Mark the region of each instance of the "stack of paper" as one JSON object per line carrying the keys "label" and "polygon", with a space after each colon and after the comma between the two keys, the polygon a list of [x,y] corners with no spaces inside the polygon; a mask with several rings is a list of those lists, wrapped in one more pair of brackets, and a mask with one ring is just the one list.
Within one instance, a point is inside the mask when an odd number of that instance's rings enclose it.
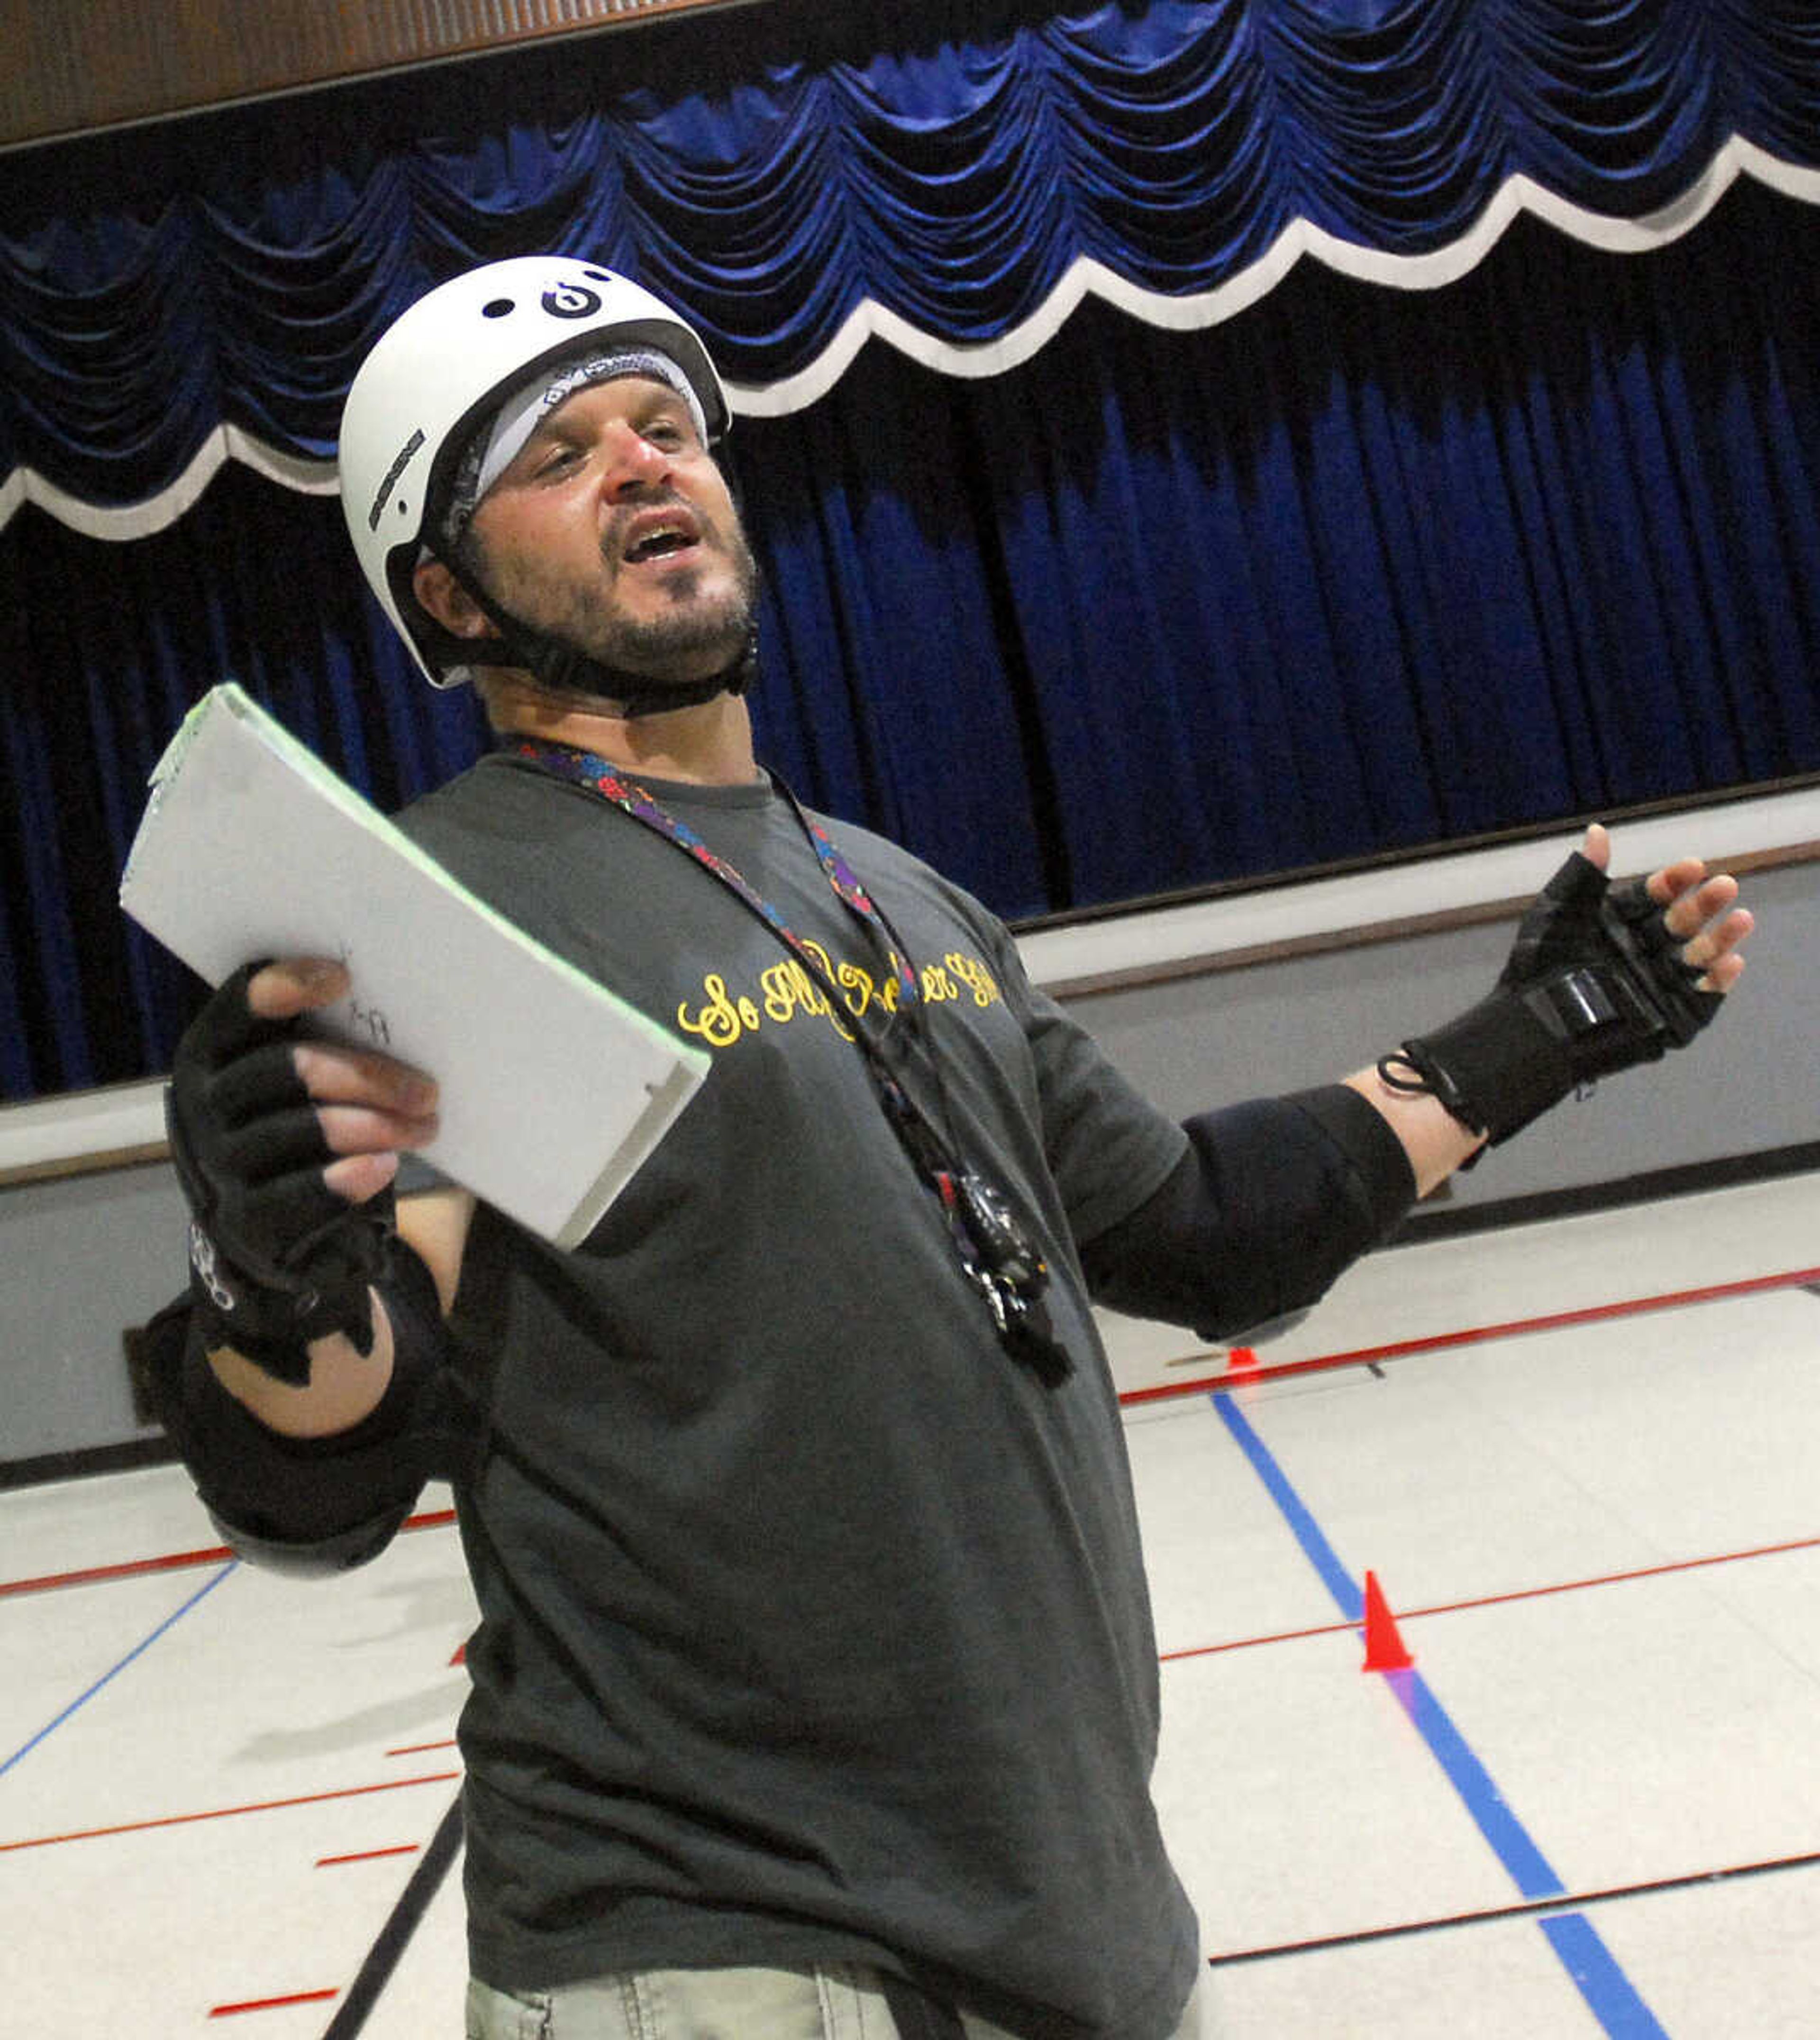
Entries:
{"label": "stack of paper", "polygon": [[[161,759],[120,889],[122,907],[148,931],[211,984],[254,957],[321,956],[341,959],[352,977],[350,995],[316,1017],[322,1033],[388,1052],[431,1074],[440,1085],[440,1132],[424,1157],[488,1203],[561,1246],[583,1238],[694,1093],[709,1066],[705,1054],[657,1026],[471,896],[234,685],[222,685],[193,710]],[[576,1095],[575,1071],[590,1072],[586,1099]]]}

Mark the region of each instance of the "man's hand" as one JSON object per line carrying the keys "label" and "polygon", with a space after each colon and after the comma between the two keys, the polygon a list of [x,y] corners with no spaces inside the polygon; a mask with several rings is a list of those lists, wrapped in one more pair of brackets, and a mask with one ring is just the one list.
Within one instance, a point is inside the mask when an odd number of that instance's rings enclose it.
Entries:
{"label": "man's hand", "polygon": [[[1697,980],[1697,990],[1723,996],[1735,988],[1746,961],[1738,950],[1756,926],[1750,910],[1735,906],[1741,891],[1737,879],[1728,873],[1709,875],[1703,861],[1689,858],[1656,870],[1643,882],[1650,900],[1663,909],[1662,924],[1679,945],[1682,963],[1703,973]],[[1604,825],[1595,824],[1589,827],[1581,853],[1602,873],[1609,872],[1610,839]]]}
{"label": "man's hand", "polygon": [[1373,1102],[1432,1097],[1461,1128],[1495,1143],[1508,1138],[1578,1087],[1687,1045],[1715,1015],[1745,969],[1742,949],[1754,924],[1730,874],[1710,874],[1700,859],[1679,859],[1643,879],[1611,885],[1609,835],[1596,824],[1523,916],[1510,956],[1491,995],[1449,1025],[1408,1041],[1377,1066],[1380,1094]]}
{"label": "man's hand", "polygon": [[343,966],[322,959],[289,959],[237,971],[207,1002],[179,1043],[166,1108],[174,1163],[192,1214],[191,1248],[199,1307],[210,1311],[222,1341],[287,1383],[308,1380],[307,1341],[339,1330],[366,1351],[372,1337],[368,1282],[378,1268],[390,1226],[390,1187],[401,1151],[434,1137],[435,1087],[423,1073],[380,1053],[302,1037],[297,1022],[344,995],[349,982]]}
{"label": "man's hand", "polygon": [[[393,1181],[400,1152],[422,1146],[435,1136],[437,1087],[426,1074],[384,1054],[324,1041],[297,1039],[291,1053],[294,1071],[315,1108],[325,1146],[333,1158],[323,1170],[325,1186],[350,1203],[365,1202]],[[349,974],[340,964],[322,959],[286,959],[256,969],[245,985],[245,1004],[255,1019],[283,1022],[331,1005],[348,991]]]}

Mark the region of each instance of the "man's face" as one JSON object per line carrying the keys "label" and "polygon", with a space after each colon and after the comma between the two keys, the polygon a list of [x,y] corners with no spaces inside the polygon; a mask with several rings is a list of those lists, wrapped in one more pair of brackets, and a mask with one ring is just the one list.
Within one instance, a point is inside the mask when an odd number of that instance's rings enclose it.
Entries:
{"label": "man's face", "polygon": [[592,385],[571,396],[543,420],[477,508],[464,542],[482,584],[507,613],[617,669],[654,679],[687,683],[721,672],[747,641],[755,596],[757,571],[723,474],[699,439],[684,399],[662,383],[636,375]]}

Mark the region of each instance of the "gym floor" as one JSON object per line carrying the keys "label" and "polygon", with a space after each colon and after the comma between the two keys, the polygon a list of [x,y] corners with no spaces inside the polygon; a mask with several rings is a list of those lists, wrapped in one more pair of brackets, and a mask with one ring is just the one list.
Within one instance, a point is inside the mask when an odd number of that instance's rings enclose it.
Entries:
{"label": "gym floor", "polygon": [[[1565,2040],[1586,2034],[1753,2040],[1820,2032],[1820,1496],[1811,1474],[1820,1391],[1820,1175],[1387,1250],[1354,1270],[1307,1321],[1253,1355],[1209,1353],[1161,1328],[1109,1321],[1154,1588],[1165,1712],[1158,1805],[1204,1930],[1224,2032],[1237,2040]],[[227,1561],[179,1469],[163,1467],[0,1493],[0,2024],[7,2034],[244,2034],[246,2040],[455,2040],[463,1977],[454,1725],[473,1608],[443,1493],[374,1565],[332,1584],[301,1586]]]}

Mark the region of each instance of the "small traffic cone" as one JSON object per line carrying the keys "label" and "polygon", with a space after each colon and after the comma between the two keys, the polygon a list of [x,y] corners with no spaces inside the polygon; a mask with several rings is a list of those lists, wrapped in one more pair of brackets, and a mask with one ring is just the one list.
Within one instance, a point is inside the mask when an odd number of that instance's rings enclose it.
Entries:
{"label": "small traffic cone", "polygon": [[1362,1669],[1366,1672],[1385,1672],[1412,1668],[1415,1661],[1402,1642],[1374,1573],[1368,1570],[1366,1575],[1364,1625],[1365,1636],[1365,1658]]}
{"label": "small traffic cone", "polygon": [[1229,1368],[1235,1372],[1256,1368],[1259,1364],[1258,1355],[1254,1349],[1241,1345],[1229,1349]]}

